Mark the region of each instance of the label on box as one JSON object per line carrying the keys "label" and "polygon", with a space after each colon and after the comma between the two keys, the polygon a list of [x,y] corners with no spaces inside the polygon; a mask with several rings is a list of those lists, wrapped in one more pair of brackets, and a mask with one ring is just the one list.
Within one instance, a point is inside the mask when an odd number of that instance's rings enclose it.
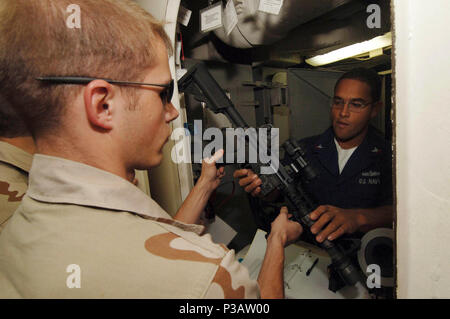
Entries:
{"label": "label on box", "polygon": [[192,12],[191,10],[187,9],[180,5],[177,21],[182,24],[182,25],[187,26],[190,20]]}
{"label": "label on box", "polygon": [[260,11],[271,14],[278,15],[283,4],[283,0],[260,0],[260,1],[258,9]]}
{"label": "label on box", "polygon": [[222,20],[222,4],[223,3],[219,2],[217,3],[212,5],[201,10],[200,13],[201,30],[202,32],[206,32],[219,28],[223,25]]}

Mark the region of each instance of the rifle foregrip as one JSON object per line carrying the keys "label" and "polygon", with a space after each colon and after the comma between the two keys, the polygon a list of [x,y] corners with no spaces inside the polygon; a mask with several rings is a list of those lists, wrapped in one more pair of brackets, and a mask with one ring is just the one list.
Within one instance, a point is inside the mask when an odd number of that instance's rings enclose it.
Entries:
{"label": "rifle foregrip", "polygon": [[[345,255],[337,245],[329,240],[327,239],[320,243],[321,248],[325,249],[331,258],[332,262],[339,274],[345,282],[346,284],[351,286],[355,285],[358,280],[360,280],[360,274],[351,261],[349,257]],[[310,228],[315,222],[308,216],[310,215],[306,215],[301,218],[302,223]]]}

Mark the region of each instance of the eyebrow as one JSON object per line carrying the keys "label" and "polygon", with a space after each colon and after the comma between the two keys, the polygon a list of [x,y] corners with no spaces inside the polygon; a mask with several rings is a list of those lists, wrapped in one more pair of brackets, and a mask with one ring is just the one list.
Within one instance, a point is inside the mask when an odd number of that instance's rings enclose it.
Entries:
{"label": "eyebrow", "polygon": [[[361,98],[351,98],[350,101],[360,102],[364,102],[362,103],[366,102],[366,100]],[[338,96],[334,96],[333,99],[339,99],[344,100],[343,98]]]}

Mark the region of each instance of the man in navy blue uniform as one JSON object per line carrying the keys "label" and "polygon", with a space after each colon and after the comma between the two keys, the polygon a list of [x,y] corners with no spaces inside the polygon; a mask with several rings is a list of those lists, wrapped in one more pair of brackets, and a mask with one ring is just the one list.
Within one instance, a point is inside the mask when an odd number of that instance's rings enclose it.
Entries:
{"label": "man in navy blue uniform", "polygon": [[[358,68],[343,74],[336,84],[331,107],[331,127],[320,135],[307,138],[300,141],[306,149],[307,157],[319,173],[319,177],[307,186],[309,192],[317,201],[320,206],[309,214],[316,221],[310,230],[316,235],[316,239],[319,243],[326,239],[333,240],[345,234],[352,234],[356,232],[366,232],[377,227],[393,227],[391,150],[389,145],[368,122],[377,115],[382,106],[381,98],[381,81],[376,72],[368,69]],[[236,170],[233,177],[240,178],[239,183],[251,196],[259,197],[261,181],[250,169]],[[272,194],[262,200],[271,201],[279,195]]]}

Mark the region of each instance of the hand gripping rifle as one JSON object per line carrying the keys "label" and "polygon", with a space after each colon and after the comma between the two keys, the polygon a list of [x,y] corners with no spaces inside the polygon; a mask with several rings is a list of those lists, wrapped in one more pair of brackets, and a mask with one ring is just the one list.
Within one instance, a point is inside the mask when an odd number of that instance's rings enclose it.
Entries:
{"label": "hand gripping rifle", "polygon": [[[277,188],[284,197],[295,220],[309,230],[314,223],[308,214],[318,207],[297,181],[309,181],[316,177],[315,171],[304,158],[305,152],[294,140],[287,140],[282,146],[291,163],[285,166],[281,165],[274,167],[273,162],[269,163],[272,174],[261,174],[261,193],[264,197]],[[198,100],[205,103],[208,108],[215,113],[223,113],[236,128],[248,129],[249,127],[219,85],[211,75],[203,63],[199,63],[191,67],[188,71],[178,82],[179,91],[191,94]],[[346,285],[353,286],[361,278],[361,274],[339,243],[339,240],[332,241],[326,240],[321,243],[315,243],[327,251],[332,261],[331,268],[333,272],[337,273],[341,283],[335,288],[330,290],[336,291]],[[262,163],[245,163],[244,167],[250,168],[257,173],[263,165]],[[247,143],[249,153],[257,150],[257,142],[251,139]]]}

